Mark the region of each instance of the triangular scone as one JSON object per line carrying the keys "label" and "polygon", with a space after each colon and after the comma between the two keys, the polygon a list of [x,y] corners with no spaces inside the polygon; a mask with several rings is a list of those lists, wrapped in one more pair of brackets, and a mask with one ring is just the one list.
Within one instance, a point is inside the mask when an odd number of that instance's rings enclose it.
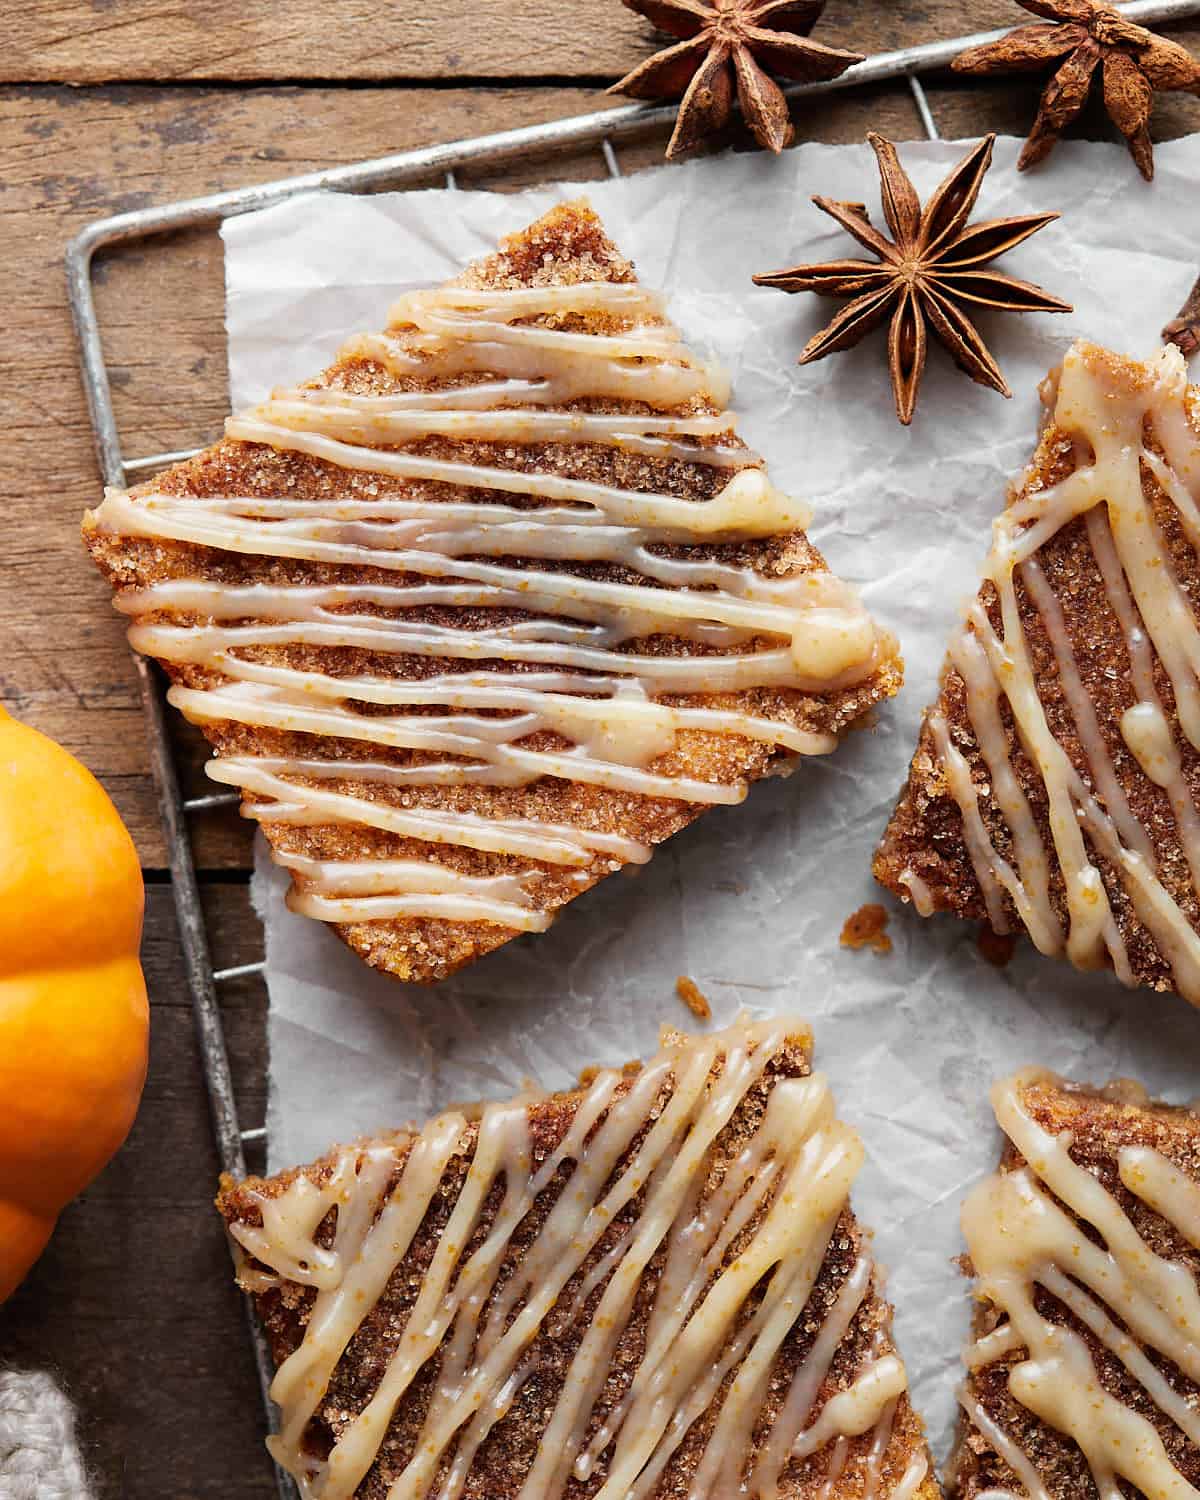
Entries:
{"label": "triangular scone", "polygon": [[992,1102],[1006,1139],[1000,1171],[971,1191],[961,1213],[976,1306],[974,1341],[966,1350],[967,1377],[960,1394],[964,1417],[948,1477],[950,1493],[960,1500],[1005,1496],[1020,1500],[1096,1500],[1195,1496],[1200,1490],[1200,1113],[1150,1102],[1138,1085],[1125,1081],[1096,1092],[1032,1068],[994,1087]]}
{"label": "triangular scone", "polygon": [[1089,969],[1111,965],[1124,982],[1173,990],[1200,1004],[1200,677],[1200,391],[1188,386],[1183,358],[1170,346],[1144,364],[1080,342],[1045,389],[1051,416],[1035,458],[998,523],[981,593],[952,640],[938,700],[927,712],[907,783],[873,863],[877,879],[922,911],[988,919],[998,931],[1026,929],[1040,950]]}
{"label": "triangular scone", "polygon": [[224,1184],[217,1204],[231,1232],[242,1287],[255,1296],[278,1368],[271,1392],[281,1409],[281,1433],[269,1442],[276,1459],[305,1482],[304,1495],[454,1500],[732,1500],[936,1500],[938,1490],[890,1331],[891,1311],[847,1197],[863,1155],[858,1136],[837,1119],[825,1079],[810,1072],[811,1036],[804,1023],[782,1018],[692,1039],[670,1031],[659,1056],[640,1068],[598,1072],[576,1092],[534,1096],[440,1116],[422,1130],[336,1149],[316,1164],[269,1179]]}
{"label": "triangular scone", "polygon": [[84,524],[87,543],[133,621],[132,644],[168,667],[176,706],[202,725],[218,752],[209,773],[244,792],[243,811],[262,822],[276,858],[292,871],[295,908],[328,921],[366,961],[403,979],[436,980],[525,930],[542,930],[557,908],[684,826],[711,803],[740,801],[748,783],[804,754],[831,750],[839,732],[900,685],[897,651],[805,538],[805,509],[768,485],[762,463],[736,439],[721,374],[690,355],[584,202],[559,206],[447,287],[402,298],[385,334],[355,338],[322,377],[229,422],[226,440],[131,492],[111,492]]}

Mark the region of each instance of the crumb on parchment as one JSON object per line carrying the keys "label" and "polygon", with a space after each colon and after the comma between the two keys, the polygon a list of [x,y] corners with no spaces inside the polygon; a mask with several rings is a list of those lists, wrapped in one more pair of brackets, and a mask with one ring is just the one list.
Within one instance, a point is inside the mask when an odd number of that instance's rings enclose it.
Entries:
{"label": "crumb on parchment", "polygon": [[709,1001],[690,977],[681,976],[676,979],[676,993],[692,1014],[699,1019],[706,1020],[711,1018],[712,1011]]}
{"label": "crumb on parchment", "polygon": [[890,919],[886,908],[877,903],[869,903],[862,906],[846,919],[840,935],[840,946],[855,950],[869,948],[881,956],[892,952],[892,942],[885,930]]}

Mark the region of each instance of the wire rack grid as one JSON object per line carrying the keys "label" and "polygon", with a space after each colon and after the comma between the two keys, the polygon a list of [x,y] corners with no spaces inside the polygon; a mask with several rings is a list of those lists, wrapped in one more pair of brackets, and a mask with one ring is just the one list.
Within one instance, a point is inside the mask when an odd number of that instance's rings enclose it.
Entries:
{"label": "wire rack grid", "polygon": [[[673,125],[677,107],[631,105],[416,150],[108,217],[91,223],[71,241],[66,254],[68,297],[80,348],[82,376],[104,484],[118,486],[200,452],[200,447],[125,459],[117,426],[93,289],[93,258],[104,249],[185,229],[219,226],[225,219],[275,204],[302,193],[323,190],[363,193],[427,183],[440,175],[454,189],[458,170],[485,171],[516,163],[526,156],[578,148],[598,148],[610,176],[622,175],[615,146]],[[146,659],[135,654],[134,661],[148,733],[151,763],[166,839],[174,899],[221,1170],[238,1179],[246,1173],[245,1147],[265,1144],[266,1125],[241,1128],[217,990],[225,983],[264,972],[265,961],[213,969],[189,832],[189,818],[238,802],[238,792],[183,797],[167,728],[163,675]],[[870,56],[832,81],[784,87],[789,99],[904,78],[908,84],[923,132],[932,140],[940,136],[919,74],[946,67],[961,50],[1000,38],[1002,30],[956,37]],[[1200,14],[1200,0],[1134,0],[1117,8],[1131,20],[1146,23],[1182,20]],[[277,1430],[277,1412],[269,1392],[273,1369],[266,1338],[247,1298],[248,1324],[269,1432]],[[300,1500],[293,1479],[276,1464],[275,1479],[280,1500]]]}

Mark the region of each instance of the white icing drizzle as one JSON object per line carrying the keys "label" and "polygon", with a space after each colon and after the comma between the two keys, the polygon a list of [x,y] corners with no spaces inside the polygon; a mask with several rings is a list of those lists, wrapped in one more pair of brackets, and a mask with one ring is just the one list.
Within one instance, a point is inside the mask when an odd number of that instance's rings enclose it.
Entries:
{"label": "white icing drizzle", "polygon": [[[860,1256],[851,1272],[846,1278],[808,1353],[802,1370],[794,1380],[778,1421],[768,1436],[754,1476],[768,1497],[774,1492],[765,1486],[768,1475],[779,1473],[786,1456],[791,1434],[801,1429],[806,1416],[811,1410],[820,1387],[827,1375],[834,1356],[869,1290],[873,1264],[867,1256]],[[792,1452],[804,1441],[804,1432],[792,1445]],[[814,1451],[817,1444],[807,1451]]]}
{"label": "white icing drizzle", "polygon": [[904,1366],[895,1355],[888,1355],[880,1359],[859,1374],[851,1385],[830,1398],[822,1409],[820,1416],[796,1441],[792,1449],[794,1456],[805,1457],[824,1446],[838,1434],[860,1435],[876,1427],[884,1411],[907,1386]]}
{"label": "white icing drizzle", "polygon": [[1181,757],[1173,742],[1169,751],[1159,724],[1166,720],[1155,682],[1152,650],[1131,598],[1116,552],[1105,513],[1095,508],[1087,516],[1089,539],[1103,579],[1108,601],[1122,627],[1129,655],[1131,681],[1139,702],[1121,718],[1122,735],[1148,777],[1167,791],[1181,844],[1187,858],[1193,884],[1200,890],[1200,816],[1183,774]]}
{"label": "white icing drizzle", "polygon": [[978,1500],[1053,1500],[1038,1471],[1023,1451],[1000,1425],[994,1421],[980,1402],[964,1387],[958,1391],[958,1400],[964,1412],[972,1424],[1020,1480],[1024,1494],[1018,1497],[1012,1490],[991,1488],[981,1494]]}
{"label": "white icing drizzle", "polygon": [[[1200,1382],[1200,1289],[1186,1266],[1157,1256],[1098,1178],[1070,1157],[1070,1135],[1052,1136],[1027,1110],[1023,1092],[1033,1083],[1056,1080],[1034,1068],[996,1085],[991,1094],[998,1121],[1026,1163],[1020,1169],[997,1173],[972,1191],[962,1209],[963,1230],[978,1280],[976,1294],[1006,1315],[1006,1320],[966,1351],[967,1366],[976,1369],[1020,1351],[1024,1355],[1009,1369],[1008,1386],[1013,1397],[1043,1421],[1072,1438],[1084,1454],[1101,1500],[1119,1500],[1121,1479],[1157,1500],[1195,1500],[1200,1494],[1173,1465],[1155,1425],[1104,1389],[1086,1341],[1071,1328],[1042,1316],[1034,1302],[1036,1285],[1051,1293],[1128,1371],[1159,1411],[1195,1446],[1200,1446],[1200,1411],[1175,1388],[1143,1348],[1170,1362],[1193,1382]],[[1129,1146],[1119,1153],[1121,1182],[1194,1243],[1200,1243],[1200,1186],[1152,1148]],[[1046,1486],[1031,1461],[968,1392],[960,1398],[969,1418],[1020,1480],[1031,1500],[1048,1500]],[[1072,1216],[1099,1236],[1099,1245]]]}
{"label": "white icing drizzle", "polygon": [[[1037,551],[1068,521],[1083,515],[1109,604],[1124,630],[1137,702],[1121,717],[1121,734],[1143,774],[1167,792],[1195,892],[1200,895],[1200,823],[1168,719],[1154,684],[1155,653],[1171,682],[1181,728],[1189,744],[1200,748],[1200,629],[1191,603],[1178,581],[1143,487],[1143,470],[1148,470],[1174,505],[1193,546],[1200,541],[1200,437],[1188,419],[1186,367],[1177,350],[1168,347],[1136,373],[1113,379],[1109,355],[1077,344],[1066,357],[1056,392],[1054,426],[1077,439],[1077,467],[1061,484],[1026,493],[995,522],[993,547],[982,574],[996,587],[1001,624],[997,632],[980,602],[973,603],[949,654],[966,688],[968,717],[988,773],[990,791],[1012,838],[1012,858],[999,854],[984,822],[968,763],[938,712],[928,718],[936,755],[963,818],[963,837],[993,927],[1003,932],[1006,894],[1039,950],[1091,970],[1109,962],[1124,983],[1135,982],[1093,849],[1111,864],[1139,920],[1150,932],[1184,997],[1200,1004],[1200,940],[1182,907],[1159,879],[1150,838],[1129,806],[1075,658],[1062,607],[1038,565]],[[1044,628],[1055,659],[1058,681],[1086,760],[1086,782],[1050,729],[1022,623],[1016,585],[1018,577]],[[1002,699],[1010,709],[1021,745],[1045,788],[1051,838],[1048,849],[1013,762],[1001,712]],[[1068,921],[1061,922],[1052,897],[1052,871],[1060,871]],[[1165,461],[1145,446],[1148,427],[1167,454]]]}
{"label": "white icing drizzle", "polygon": [[[376,397],[322,391],[320,424],[323,434],[356,445],[394,444],[435,436],[474,441],[541,442],[601,442],[646,456],[736,468],[757,462],[757,456],[740,448],[708,446],[678,441],[679,436],[718,437],[728,429],[728,419],[718,415],[680,418],[641,415],[631,421],[629,416],[512,409],[487,410],[477,399],[462,409],[439,411],[424,407],[413,411],[403,398]],[[302,390],[274,396],[257,409],[263,423],[305,431],[312,419],[312,395]]]}
{"label": "white icing drizzle", "polygon": [[834,1487],[843,1474],[849,1452],[850,1440],[844,1435],[839,1437],[833,1446],[828,1473],[817,1495],[817,1500],[830,1500]]}
{"label": "white icing drizzle", "polygon": [[929,1463],[924,1454],[916,1453],[911,1457],[907,1466],[899,1481],[889,1492],[888,1500],[913,1500],[929,1472]]}
{"label": "white icing drizzle", "polygon": [[907,869],[900,874],[899,881],[907,890],[913,905],[921,916],[926,917],[931,916],[934,910],[932,893],[927,883],[913,870]]}
{"label": "white icing drizzle", "polygon": [[[319,861],[303,854],[278,852],[275,861],[304,878],[304,884],[293,887],[286,900],[291,910],[325,921],[365,920],[361,913],[374,912],[379,919],[413,911],[413,896],[424,905],[440,897],[444,914],[454,920],[492,920],[521,930],[543,931],[549,926],[550,914],[532,909],[528,891],[516,875],[472,877],[446,867],[431,867],[419,860]],[[308,883],[319,885],[324,894],[319,895],[307,890]]]}
{"label": "white icing drizzle", "polygon": [[[1124,1185],[1175,1227],[1191,1245],[1200,1250],[1200,1184],[1182,1172],[1153,1148],[1141,1146],[1126,1146],[1119,1153],[1119,1174]],[[1192,1109],[1200,1114],[1200,1108],[1193,1104]]]}
{"label": "white icing drizzle", "polygon": [[[559,1500],[573,1480],[599,1479],[595,1500],[647,1500],[695,1421],[716,1406],[714,1426],[689,1482],[691,1500],[722,1500],[732,1493],[774,1498],[788,1463],[826,1451],[831,1480],[847,1463],[848,1440],[872,1432],[863,1497],[874,1495],[905,1378],[902,1363],[877,1340],[847,1386],[827,1393],[831,1365],[871,1287],[872,1266],[865,1254],[855,1263],[793,1375],[749,1478],[743,1473],[781,1348],[804,1311],[863,1155],[857,1136],[836,1118],[828,1086],[819,1075],[774,1080],[755,1133],[714,1186],[709,1179],[715,1139],[802,1023],[781,1017],[696,1039],[677,1038],[631,1079],[603,1070],[588,1086],[562,1141],[539,1165],[533,1159],[527,1098],[483,1108],[471,1160],[403,1327],[392,1338],[373,1394],[360,1411],[342,1413],[332,1450],[320,1461],[305,1451],[305,1435],[346,1348],[400,1266],[454,1158],[469,1149],[466,1118],[454,1111],[433,1121],[418,1137],[343,1150],[321,1186],[301,1173],[275,1197],[259,1196],[263,1227],[234,1222],[230,1232],[254,1262],[254,1288],[288,1279],[316,1289],[302,1342],[278,1370],[271,1390],[283,1416],[270,1450],[297,1479],[306,1500],[350,1500],[378,1457],[397,1404],[432,1360],[437,1380],[420,1435],[388,1491],[388,1500],[458,1500],[481,1446],[534,1370],[529,1349],[540,1330],[555,1339],[581,1329],[520,1492],[521,1500]],[[660,1263],[639,1365],[618,1401],[604,1395],[614,1356],[652,1259]],[[571,1171],[534,1237],[512,1264],[511,1243],[524,1218],[565,1167]],[[891,1491],[892,1500],[913,1496],[926,1470],[919,1454]],[[480,1237],[483,1206],[502,1183],[499,1203]],[[320,1246],[314,1236],[336,1207],[331,1244]]]}
{"label": "white icing drizzle", "polygon": [[[224,584],[176,576],[118,597],[135,650],[205,674],[202,682],[173,687],[170,700],[192,721],[318,735],[363,752],[400,751],[399,758],[243,757],[213,762],[210,773],[250,794],[244,811],[266,822],[355,824],[511,857],[521,884],[504,892],[444,883],[431,856],[427,882],[406,868],[403,889],[348,888],[335,860],[309,863],[292,903],[306,914],[335,923],[418,916],[540,930],[546,919],[529,902],[542,874],[530,861],[607,868],[647,855],[640,844],[518,818],[494,821],[489,837],[464,815],[431,811],[392,789],[458,786],[526,787],[547,776],[631,795],[706,805],[741,801],[746,786],[680,776],[654,766],[694,734],[745,737],[784,757],[828,753],[836,738],[749,711],[695,707],[670,698],[757,690],[828,694],[866,679],[889,647],[849,587],[825,572],[779,577],[689,554],[697,545],[769,538],[806,526],[810,513],[769,484],[758,458],[736,442],[723,378],[689,353],[662,315],[661,300],[635,285],[591,284],[492,291],[453,287],[408,294],[392,310],[389,334],[354,340],[342,353],[371,358],[418,387],[374,395],[329,388],[284,391],[225,424],[229,437],[313,456],[342,470],[403,480],[405,490],[381,496],[369,485],[309,501],[287,494],[202,497],[110,490],[93,518],[101,530],[253,557],[401,575],[396,582]],[[563,443],[708,468],[720,479],[714,497],[702,503],[564,474]],[[642,644],[662,635],[695,643],[690,655],[659,654]],[[569,403],[613,399],[642,403],[643,411],[599,413]],[[562,564],[615,564],[635,578],[585,577]],[[434,676],[390,676],[388,662],[438,662]],[[600,318],[600,333],[559,326],[582,312]],[[334,669],[346,650],[367,654],[368,670]],[[283,648],[304,665],[261,659]]]}
{"label": "white icing drizzle", "polygon": [[268,770],[255,758],[223,757],[209,765],[209,773],[215,780],[274,799],[268,802],[251,804],[245,812],[260,821],[306,825],[341,823],[368,826],[431,843],[444,843],[491,852],[522,854],[554,865],[587,866],[596,851],[611,855],[623,863],[645,863],[650,857],[650,849],[626,837],[529,819],[499,820],[468,813],[406,808],[309,786],[302,786]]}

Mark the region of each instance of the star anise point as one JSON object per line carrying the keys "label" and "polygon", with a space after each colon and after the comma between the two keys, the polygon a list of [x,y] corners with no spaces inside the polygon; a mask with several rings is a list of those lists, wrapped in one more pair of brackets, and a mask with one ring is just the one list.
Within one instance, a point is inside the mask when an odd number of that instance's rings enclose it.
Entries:
{"label": "star anise point", "polygon": [[812,200],[876,257],[873,261],[846,259],[798,266],[752,276],[756,285],[792,292],[805,291],[851,299],[803,348],[797,360],[802,366],[851,347],[889,319],[889,365],[897,416],[903,425],[911,424],[924,368],[930,327],[957,363],[973,380],[1011,398],[1011,391],[965,308],[973,305],[1008,311],[1070,312],[1071,306],[1042,288],[985,267],[1060,217],[1051,211],[969,224],[990,159],[995,136],[986,136],[957,163],[923,207],[891,141],[871,131],[868,137],[879,166],[883,212],[892,239],[871,225],[864,205],[818,196]]}
{"label": "star anise point", "polygon": [[1162,336],[1165,342],[1175,344],[1188,359],[1200,349],[1200,278],[1198,278],[1180,311],[1162,330]]}
{"label": "star anise point", "polygon": [[860,55],[811,41],[807,35],[823,10],[824,0],[624,0],[625,4],[678,41],[647,59],[607,90],[641,99],[681,98],[678,116],[666,153],[669,159],[690,149],[728,122],[735,96],[749,128],[760,145],[778,154],[794,136],[787,101],[776,78],[805,82],[833,79],[864,58]]}

